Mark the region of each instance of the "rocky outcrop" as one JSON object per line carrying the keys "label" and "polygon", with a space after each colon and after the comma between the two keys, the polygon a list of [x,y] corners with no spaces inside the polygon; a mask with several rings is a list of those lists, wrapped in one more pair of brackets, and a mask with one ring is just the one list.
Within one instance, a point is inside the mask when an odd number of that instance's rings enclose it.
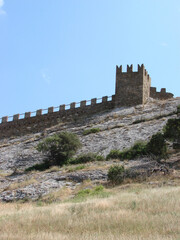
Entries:
{"label": "rocky outcrop", "polygon": [[[61,170],[49,172],[37,172],[29,174],[18,174],[12,175],[5,177],[0,177],[0,201],[7,202],[17,201],[22,200],[37,200],[42,198],[45,196],[54,192],[60,191],[63,189],[68,189],[72,191],[72,195],[78,186],[82,185],[85,180],[91,183],[90,187],[93,185],[107,183],[108,177],[108,170],[107,166],[111,166],[113,164],[123,164],[128,171],[128,177],[133,178],[145,179],[153,174],[159,174],[164,175],[170,172],[168,163],[165,164],[157,163],[157,161],[146,157],[147,158],[138,159],[131,161],[125,162],[113,161],[101,162],[101,166],[97,163],[86,164],[86,169],[82,170],[75,171],[70,173]],[[99,168],[94,170],[88,170],[88,167]]]}

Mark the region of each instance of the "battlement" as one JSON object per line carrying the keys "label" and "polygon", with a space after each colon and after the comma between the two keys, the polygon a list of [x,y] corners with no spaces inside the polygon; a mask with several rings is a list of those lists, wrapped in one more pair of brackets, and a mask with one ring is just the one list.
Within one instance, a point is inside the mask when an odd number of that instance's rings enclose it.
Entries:
{"label": "battlement", "polygon": [[156,87],[151,87],[150,90],[150,97],[152,98],[161,100],[166,99],[173,98],[173,94],[168,92],[166,92],[166,88],[161,88],[161,91],[159,92],[157,92]]}
{"label": "battlement", "polygon": [[133,71],[133,65],[127,65],[127,69],[126,72],[123,72],[122,65],[120,67],[116,66],[116,84],[115,95],[110,96],[112,97],[105,96],[101,98],[94,98],[88,101],[84,100],[78,103],[74,102],[67,105],[64,104],[57,107],[50,107],[47,109],[39,109],[34,112],[28,112],[21,114],[16,114],[10,117],[6,116],[2,117],[0,121],[0,138],[10,137],[16,135],[23,135],[43,131],[47,128],[56,125],[61,121],[66,122],[76,121],[81,118],[85,118],[94,114],[105,111],[108,111],[116,107],[133,106],[146,103],[149,97],[160,99],[165,99],[172,98],[174,94],[167,93],[165,88],[162,88],[160,92],[156,92],[156,88],[151,87],[151,79],[148,73],[143,64],[138,66],[137,71]]}
{"label": "battlement", "polygon": [[116,101],[116,106],[131,106],[140,104],[144,104],[146,103],[149,96],[150,89],[151,83],[151,79],[148,73],[143,64],[141,65],[138,64],[137,71],[133,71],[133,65],[127,65],[127,71],[123,73],[122,64],[120,67],[116,66],[116,92],[115,97],[116,95],[115,103]]}
{"label": "battlement", "polygon": [[115,96],[113,95],[109,97],[107,96],[100,98],[94,98],[88,101],[84,100],[78,103],[74,102],[67,105],[64,104],[57,107],[50,107],[46,109],[40,109],[34,112],[28,112],[21,114],[16,114],[10,117],[6,116],[1,118],[0,129],[0,138],[3,138],[13,136],[22,135],[39,132],[44,130],[61,122],[68,122],[75,121],[83,117],[87,117],[97,113],[110,110],[114,108],[115,102]]}
{"label": "battlement", "polygon": [[[38,109],[37,111],[33,112],[26,112],[22,114],[16,114],[12,116],[7,116],[0,118],[1,122],[0,122],[1,124],[14,121],[17,121],[21,119],[27,119],[39,116],[48,115],[59,112],[61,114],[66,112],[64,111],[75,110],[83,110],[83,111],[88,109],[88,111],[90,107],[96,108],[96,107],[101,105],[102,109],[100,110],[103,110],[104,106],[106,109],[106,102],[108,106],[112,101],[114,104],[114,95],[112,96],[105,96],[101,98],[94,98],[90,100],[84,100],[80,102],[73,102],[69,104],[66,105],[64,104],[57,107],[50,107],[46,109]],[[33,114],[35,114],[35,116],[30,116]]]}
{"label": "battlement", "polygon": [[129,65],[127,65],[127,69],[126,72],[123,72],[123,68],[121,64],[118,68],[118,65],[116,65],[116,74],[124,74],[122,75],[130,73],[135,73],[142,74],[142,73],[149,79],[150,77],[147,70],[145,69],[144,64],[140,65],[138,63],[138,69],[137,71],[133,71],[133,64]]}

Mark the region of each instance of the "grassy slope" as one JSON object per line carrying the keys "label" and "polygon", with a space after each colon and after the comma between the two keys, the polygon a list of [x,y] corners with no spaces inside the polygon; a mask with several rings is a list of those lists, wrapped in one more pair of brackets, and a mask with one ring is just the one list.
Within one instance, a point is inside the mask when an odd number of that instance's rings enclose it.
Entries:
{"label": "grassy slope", "polygon": [[85,201],[79,202],[71,202],[57,203],[39,206],[35,203],[17,204],[19,203],[4,204],[0,203],[0,239],[5,240],[9,239],[16,240],[27,240],[31,239],[36,240],[85,240],[113,240],[120,239],[125,240],[129,239],[138,240],[143,239],[152,240],[180,239],[180,187],[176,186],[170,187],[165,186],[152,188],[144,184],[132,184],[127,188],[117,187],[110,190],[112,194],[107,198],[101,198],[93,197],[89,198]]}

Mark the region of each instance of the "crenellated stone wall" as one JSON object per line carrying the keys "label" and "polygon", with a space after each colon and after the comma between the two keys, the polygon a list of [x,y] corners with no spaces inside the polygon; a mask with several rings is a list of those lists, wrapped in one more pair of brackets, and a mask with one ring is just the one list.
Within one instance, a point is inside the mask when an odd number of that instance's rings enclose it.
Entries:
{"label": "crenellated stone wall", "polygon": [[132,106],[140,104],[145,104],[147,101],[149,97],[149,91],[151,84],[151,79],[143,64],[142,65],[138,65],[138,71],[136,72],[133,71],[133,65],[129,66],[128,64],[127,67],[127,72],[122,72],[122,66],[118,67],[117,65],[116,69],[116,85],[115,98],[116,106]]}
{"label": "crenellated stone wall", "polygon": [[76,107],[76,103],[70,103],[70,109],[65,109],[66,105],[61,105],[58,111],[55,112],[53,107],[48,108],[48,113],[44,115],[42,109],[36,110],[36,116],[31,116],[31,112],[25,113],[23,119],[19,119],[20,114],[13,115],[13,121],[8,121],[8,117],[3,117],[0,126],[0,139],[7,137],[24,135],[26,134],[40,132],[48,128],[57,124],[61,121],[62,122],[66,122],[75,121],[78,119],[87,117],[97,113],[110,110],[114,108],[115,103],[115,99],[114,94],[110,99],[106,96],[101,99],[98,99],[101,102],[97,102],[96,98],[91,99],[90,105],[86,105],[86,101],[81,101],[79,107]]}
{"label": "crenellated stone wall", "polygon": [[150,97],[152,98],[161,100],[166,99],[173,98],[173,94],[168,92],[166,92],[166,88],[162,88],[160,92],[158,92],[156,91],[156,87],[151,87],[150,90]]}
{"label": "crenellated stone wall", "polygon": [[132,106],[140,104],[146,104],[148,100],[149,97],[162,100],[165,99],[172,98],[174,94],[166,92],[166,89],[164,88],[161,89],[161,92],[157,92],[155,87],[151,87],[151,79],[148,73],[143,64],[142,65],[138,65],[138,71],[133,71],[133,65],[127,65],[127,71],[125,72],[122,71],[122,66],[118,67],[117,65],[116,68],[116,80],[115,101],[115,106],[119,107],[120,106]]}
{"label": "crenellated stone wall", "polygon": [[138,66],[138,71],[133,72],[133,65],[127,65],[127,71],[122,73],[122,66],[116,68],[116,85],[115,94],[111,97],[104,96],[100,99],[94,98],[89,101],[84,100],[79,103],[74,102],[68,105],[61,105],[57,108],[51,107],[44,109],[48,112],[44,114],[44,110],[40,109],[35,112],[35,116],[32,116],[32,112],[27,112],[23,114],[16,114],[12,117],[12,121],[10,121],[10,118],[6,116],[1,118],[0,129],[0,139],[13,136],[25,135],[26,134],[40,132],[48,128],[57,124],[61,121],[68,122],[73,121],[79,119],[83,117],[87,117],[97,113],[110,110],[116,107],[124,107],[133,106],[146,103],[149,97],[162,100],[165,99],[172,98],[174,94],[167,93],[165,88],[161,88],[161,92],[157,92],[155,88],[151,87],[151,79],[143,64]]}

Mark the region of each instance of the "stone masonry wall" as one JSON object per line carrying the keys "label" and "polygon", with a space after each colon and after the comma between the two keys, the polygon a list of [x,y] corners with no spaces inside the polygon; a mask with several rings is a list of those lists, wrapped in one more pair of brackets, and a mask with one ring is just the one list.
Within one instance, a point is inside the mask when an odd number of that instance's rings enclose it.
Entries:
{"label": "stone masonry wall", "polygon": [[155,87],[151,87],[150,90],[150,97],[152,98],[161,100],[166,99],[172,98],[174,95],[172,93],[166,92],[166,88],[162,88],[160,92],[157,92]]}
{"label": "stone masonry wall", "polygon": [[75,121],[83,117],[84,118],[100,112],[106,111],[110,110],[114,108],[115,99],[114,94],[109,102],[107,96],[103,97],[101,102],[97,104],[97,98],[91,99],[91,104],[86,106],[86,101],[81,101],[80,106],[76,108],[76,103],[70,103],[70,109],[65,110],[65,105],[60,105],[59,111],[55,112],[53,107],[48,108],[48,113],[42,115],[42,109],[36,111],[36,116],[32,117],[30,112],[24,114],[24,118],[19,120],[19,114],[13,115],[13,121],[8,121],[8,117],[3,117],[0,126],[0,139],[8,137],[25,135],[26,134],[40,132],[63,121],[65,122],[70,121]]}
{"label": "stone masonry wall", "polygon": [[165,99],[172,98],[174,94],[170,93],[167,93],[165,88],[161,88],[161,92],[157,92],[155,88],[151,87],[151,79],[148,73],[143,64],[142,65],[138,65],[138,70],[137,72],[133,72],[133,65],[129,66],[128,64],[127,67],[127,72],[122,72],[122,66],[118,67],[117,65],[116,70],[116,82],[115,101],[115,105],[116,107],[127,106],[134,106],[139,104],[143,104],[147,103],[149,97],[162,100]]}
{"label": "stone masonry wall", "polygon": [[133,72],[133,65],[129,66],[128,64],[127,67],[127,72],[122,72],[122,66],[118,67],[117,65],[116,69],[116,87],[115,102],[116,106],[132,106],[146,103],[149,96],[149,91],[151,83],[151,80],[146,70],[145,69],[143,63],[142,66],[138,65],[138,70],[137,72]]}

